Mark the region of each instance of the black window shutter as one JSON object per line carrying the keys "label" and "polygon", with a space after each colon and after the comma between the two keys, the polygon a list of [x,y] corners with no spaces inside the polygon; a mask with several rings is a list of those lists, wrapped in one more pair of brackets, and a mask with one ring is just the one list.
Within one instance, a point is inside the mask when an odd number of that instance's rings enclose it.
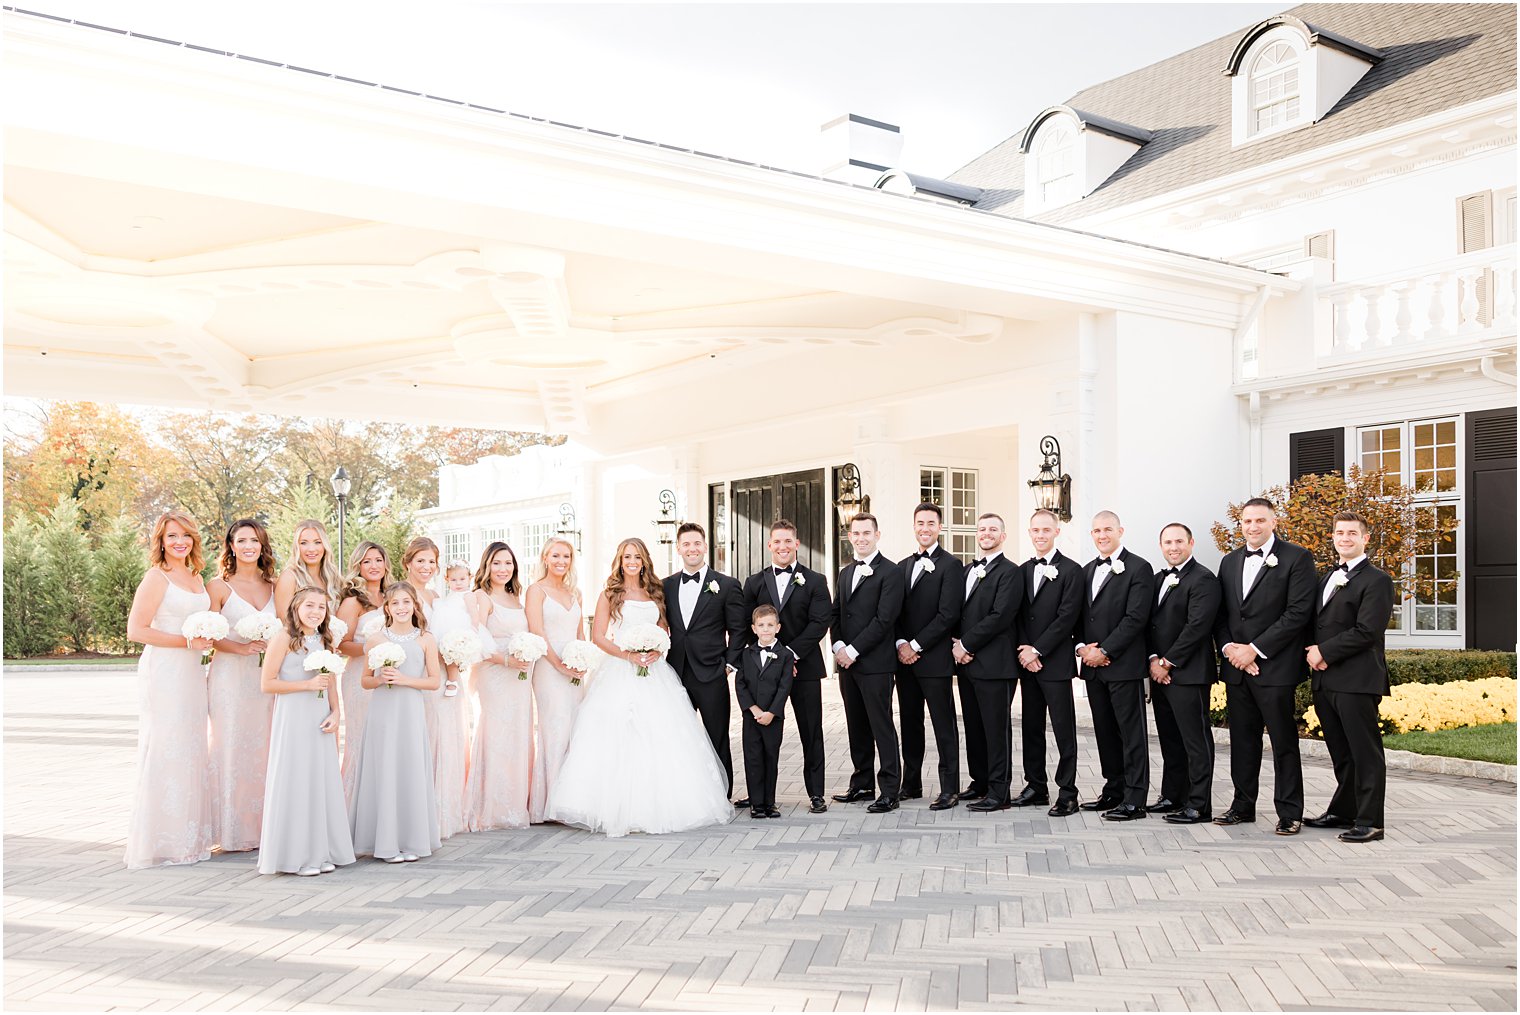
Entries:
{"label": "black window shutter", "polygon": [[1465,555],[1463,579],[1466,590],[1466,625],[1467,647],[1511,651],[1516,648],[1517,566],[1517,432],[1515,407],[1466,413],[1465,419],[1468,449],[1466,487],[1462,512],[1465,531]]}
{"label": "black window shutter", "polygon": [[1345,472],[1345,451],[1344,428],[1336,428],[1290,433],[1289,462],[1290,482],[1306,475]]}

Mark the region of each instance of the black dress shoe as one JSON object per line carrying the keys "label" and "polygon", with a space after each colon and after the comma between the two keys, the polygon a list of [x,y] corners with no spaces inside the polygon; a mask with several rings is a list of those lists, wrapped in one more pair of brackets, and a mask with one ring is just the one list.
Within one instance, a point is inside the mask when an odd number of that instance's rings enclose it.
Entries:
{"label": "black dress shoe", "polygon": [[968,801],[979,800],[985,797],[985,790],[976,788],[974,784],[965,790],[959,792],[957,796],[960,801]]}
{"label": "black dress shoe", "polygon": [[1094,811],[1108,811],[1121,805],[1123,801],[1121,797],[1104,794],[1096,799],[1079,805],[1082,810]]}
{"label": "black dress shoe", "polygon": [[1011,808],[1011,803],[1007,800],[996,800],[986,796],[968,805],[968,811],[980,813],[998,811]]}
{"label": "black dress shoe", "polygon": [[885,813],[899,808],[899,802],[896,798],[886,797],[884,796],[877,799],[871,804],[867,808],[868,813]]}
{"label": "black dress shoe", "polygon": [[898,795],[898,800],[915,800],[923,798],[923,792],[920,786],[902,790]]}
{"label": "black dress shoe", "polygon": [[1171,823],[1182,824],[1190,824],[1205,823],[1211,821],[1210,813],[1190,807],[1185,808],[1164,815],[1163,820]]}
{"label": "black dress shoe", "polygon": [[1154,802],[1145,808],[1150,813],[1170,813],[1182,809],[1183,805],[1174,802],[1165,796],[1161,796]]}
{"label": "black dress shoe", "polygon": [[1232,807],[1218,817],[1214,819],[1214,823],[1227,826],[1245,823],[1254,823],[1255,819],[1254,814],[1247,814],[1237,811]]}
{"label": "black dress shoe", "polygon": [[1105,820],[1116,821],[1126,821],[1147,818],[1148,810],[1142,805],[1122,803],[1116,807],[1106,812],[1102,815]]}
{"label": "black dress shoe", "polygon": [[1298,819],[1280,819],[1276,825],[1274,830],[1276,834],[1285,836],[1299,834],[1302,826],[1302,821]]}
{"label": "black dress shoe", "polygon": [[822,796],[815,796],[810,798],[810,812],[815,814],[827,812],[828,808],[827,804]]}
{"label": "black dress shoe", "polygon": [[1320,829],[1350,829],[1356,824],[1353,820],[1340,817],[1328,812],[1319,816],[1303,819],[1303,826]]}
{"label": "black dress shoe", "polygon": [[956,807],[959,803],[958,795],[953,793],[941,793],[929,806],[930,811],[937,811],[949,809]]}
{"label": "black dress shoe", "polygon": [[772,806],[767,808],[765,813],[767,818],[778,819],[781,817],[781,813],[778,808]]}
{"label": "black dress shoe", "polygon": [[851,803],[871,799],[871,791],[867,789],[851,789],[845,793],[833,795],[832,799],[837,802],[844,803]]}
{"label": "black dress shoe", "polygon": [[1011,805],[1015,807],[1036,806],[1048,806],[1050,802],[1048,792],[1043,793],[1026,786],[1018,795],[1011,800]]}
{"label": "black dress shoe", "polygon": [[1079,813],[1080,808],[1076,799],[1062,801],[1059,800],[1048,810],[1047,815],[1055,817],[1061,817],[1070,816]]}
{"label": "black dress shoe", "polygon": [[736,808],[744,808],[753,806],[749,797],[745,797],[734,801],[733,806]]}
{"label": "black dress shoe", "polygon": [[763,808],[752,808],[750,812],[751,819],[763,819],[768,816]]}
{"label": "black dress shoe", "polygon": [[1384,829],[1377,827],[1355,825],[1336,837],[1341,841],[1352,843],[1362,843],[1382,840],[1384,836]]}

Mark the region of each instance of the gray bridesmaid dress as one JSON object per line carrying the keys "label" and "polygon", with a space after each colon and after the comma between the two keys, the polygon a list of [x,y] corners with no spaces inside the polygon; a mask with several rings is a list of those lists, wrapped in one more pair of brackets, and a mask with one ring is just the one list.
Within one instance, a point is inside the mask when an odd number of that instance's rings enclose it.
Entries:
{"label": "gray bridesmaid dress", "polygon": [[[424,695],[430,693],[412,687],[382,686],[368,692],[369,706],[359,752],[355,784],[349,808],[349,821],[356,853],[385,859],[408,853],[424,858],[440,847],[437,805],[432,769],[432,751],[428,737]],[[387,628],[382,631],[383,638],[401,646],[407,657],[397,669],[407,677],[422,677],[425,672],[425,657],[416,635],[397,637]]]}
{"label": "gray bridesmaid dress", "polygon": [[[271,731],[258,864],[260,874],[291,873],[329,863],[342,866],[356,861],[345,813],[335,734],[323,733],[320,728],[329,713],[330,698],[318,698],[314,691],[277,694]],[[303,681],[311,677],[302,667],[307,653],[321,647],[319,635],[307,636],[304,650],[287,653],[278,672],[281,681]]]}

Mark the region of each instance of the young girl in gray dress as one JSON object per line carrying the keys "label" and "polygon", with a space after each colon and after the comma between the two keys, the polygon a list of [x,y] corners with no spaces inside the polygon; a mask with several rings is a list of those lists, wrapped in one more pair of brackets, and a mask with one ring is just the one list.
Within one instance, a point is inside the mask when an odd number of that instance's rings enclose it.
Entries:
{"label": "young girl in gray dress", "polygon": [[[412,584],[402,581],[388,586],[381,603],[387,625],[367,642],[361,687],[372,690],[349,813],[356,852],[394,863],[414,861],[440,847],[437,806],[423,695],[440,686],[441,663],[434,637],[429,633]],[[400,665],[375,668],[368,662],[371,651],[387,643],[401,647],[406,657]]]}
{"label": "young girl in gray dress", "polygon": [[277,695],[271,731],[258,864],[259,873],[294,873],[306,877],[328,872],[355,860],[344,804],[335,738],[339,725],[338,686],[331,674],[306,672],[303,667],[308,652],[335,648],[328,620],[328,598],[325,588],[310,587],[296,590],[285,612],[286,637],[277,637],[269,645],[261,673],[262,690]]}

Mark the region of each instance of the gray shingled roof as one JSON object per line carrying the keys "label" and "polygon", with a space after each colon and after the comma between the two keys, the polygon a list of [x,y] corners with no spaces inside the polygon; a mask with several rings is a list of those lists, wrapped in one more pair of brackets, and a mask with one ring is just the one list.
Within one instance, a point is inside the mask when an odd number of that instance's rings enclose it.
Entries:
{"label": "gray shingled roof", "polygon": [[[1155,135],[1104,184],[1084,199],[1034,218],[1053,223],[1066,222],[1233,173],[1515,89],[1516,77],[1516,7],[1508,4],[1317,4],[1301,5],[1285,12],[1386,54],[1319,123],[1233,150],[1231,136],[1231,80],[1223,71],[1239,38],[1253,26],[1127,75],[1084,90],[1066,100],[1066,104],[1151,131]],[[1023,127],[1010,138],[951,175],[949,180],[985,188],[976,208],[1022,218],[1024,159],[1019,150]]]}

